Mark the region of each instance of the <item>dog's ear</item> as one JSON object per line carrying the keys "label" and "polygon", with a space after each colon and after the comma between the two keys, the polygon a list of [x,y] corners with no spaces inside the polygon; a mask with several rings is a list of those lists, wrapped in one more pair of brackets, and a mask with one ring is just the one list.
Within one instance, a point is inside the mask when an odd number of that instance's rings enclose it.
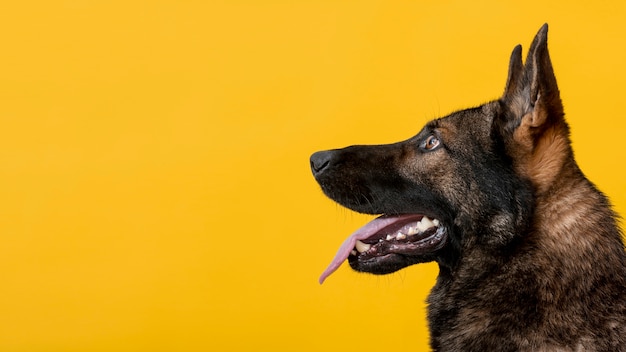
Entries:
{"label": "dog's ear", "polygon": [[504,125],[505,130],[510,133],[514,131],[515,139],[524,144],[533,144],[533,137],[537,137],[546,128],[563,120],[563,109],[557,84],[547,46],[547,39],[548,25],[544,24],[533,40],[524,66],[521,59],[521,46],[517,46],[513,51],[509,65],[509,71],[505,91],[501,99],[506,111]]}
{"label": "dog's ear", "polygon": [[523,72],[524,67],[522,61],[522,45],[517,45],[514,49],[512,53],[510,58],[508,75],[504,93],[503,100],[510,101],[514,101],[514,92],[516,92],[522,78]]}
{"label": "dog's ear", "polygon": [[516,47],[513,52],[509,66],[509,71],[505,91],[500,101],[501,113],[494,121],[503,139],[506,150],[519,174],[525,175],[533,184],[537,192],[543,192],[549,189],[567,160],[573,160],[569,135],[569,129],[564,119],[563,109],[557,84],[547,47],[547,25],[544,25],[538,32],[531,45],[525,64],[521,60],[521,47]]}

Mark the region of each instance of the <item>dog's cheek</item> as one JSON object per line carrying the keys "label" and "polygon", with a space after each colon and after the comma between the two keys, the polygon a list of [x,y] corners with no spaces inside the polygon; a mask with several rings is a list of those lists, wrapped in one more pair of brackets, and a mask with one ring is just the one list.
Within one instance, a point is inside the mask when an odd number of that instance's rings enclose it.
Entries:
{"label": "dog's cheek", "polygon": [[413,151],[402,159],[398,168],[400,173],[403,177],[416,183],[435,187],[453,181],[454,177],[455,167],[454,161],[442,150],[429,153],[421,153]]}
{"label": "dog's cheek", "polygon": [[[457,160],[455,160],[443,151],[439,152],[440,151],[415,157],[414,159],[407,162],[400,168],[400,173],[407,179],[434,196],[432,197],[443,201],[445,200],[447,211],[453,213],[455,218],[460,213],[467,213],[474,209],[479,208],[478,202],[472,201],[471,193],[476,190],[476,185],[472,185],[470,176],[471,170]],[[460,178],[459,175],[466,175]]]}

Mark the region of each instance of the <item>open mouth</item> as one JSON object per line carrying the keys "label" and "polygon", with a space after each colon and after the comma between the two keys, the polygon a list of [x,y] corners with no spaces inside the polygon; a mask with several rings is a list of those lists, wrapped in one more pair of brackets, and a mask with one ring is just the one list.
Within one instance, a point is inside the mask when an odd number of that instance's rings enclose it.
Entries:
{"label": "open mouth", "polygon": [[396,216],[383,215],[375,219],[356,231],[344,241],[333,260],[319,279],[320,285],[329,276],[340,267],[343,262],[349,258],[351,263],[362,263],[364,267],[372,267],[383,265],[387,262],[394,263],[399,262],[402,257],[415,257],[434,252],[445,245],[447,237],[446,229],[438,219],[428,217],[421,214],[404,214]]}

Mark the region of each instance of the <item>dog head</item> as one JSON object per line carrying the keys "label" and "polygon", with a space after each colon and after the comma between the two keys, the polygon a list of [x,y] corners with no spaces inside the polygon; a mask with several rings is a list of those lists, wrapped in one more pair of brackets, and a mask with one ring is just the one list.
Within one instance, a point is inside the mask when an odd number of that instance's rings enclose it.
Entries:
{"label": "dog head", "polygon": [[511,57],[505,92],[501,98],[477,107],[459,111],[427,123],[417,135],[405,141],[386,145],[356,146],[314,153],[310,159],[313,174],[326,195],[340,204],[355,211],[380,216],[354,233],[344,242],[333,261],[320,278],[320,283],[347,259],[354,270],[380,274],[391,273],[412,264],[436,260],[442,270],[452,271],[469,251],[488,251],[493,255],[506,252],[527,230],[536,195],[547,191],[571,153],[567,127],[547,47],[547,24],[535,36],[524,65],[521,58],[521,45],[515,48]]}

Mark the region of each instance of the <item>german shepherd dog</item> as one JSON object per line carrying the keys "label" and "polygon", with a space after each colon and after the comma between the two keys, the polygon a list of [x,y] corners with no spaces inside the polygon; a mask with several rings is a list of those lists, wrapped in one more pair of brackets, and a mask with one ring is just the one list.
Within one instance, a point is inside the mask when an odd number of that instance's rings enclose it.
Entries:
{"label": "german shepherd dog", "polygon": [[519,44],[512,52],[504,94],[499,99],[428,122],[416,136],[404,141],[387,145],[355,146],[314,153],[309,160],[313,174],[326,195],[345,207],[361,213],[381,215],[350,236],[340,248],[334,260],[320,278],[320,284],[347,259],[354,270],[376,274],[391,273],[413,264],[434,261],[439,265],[439,276],[427,300],[431,347],[435,351],[626,351],[626,256],[620,230],[608,200],[582,173],[574,158],[559,92],[548,51],[546,23],[538,32],[523,63]]}

